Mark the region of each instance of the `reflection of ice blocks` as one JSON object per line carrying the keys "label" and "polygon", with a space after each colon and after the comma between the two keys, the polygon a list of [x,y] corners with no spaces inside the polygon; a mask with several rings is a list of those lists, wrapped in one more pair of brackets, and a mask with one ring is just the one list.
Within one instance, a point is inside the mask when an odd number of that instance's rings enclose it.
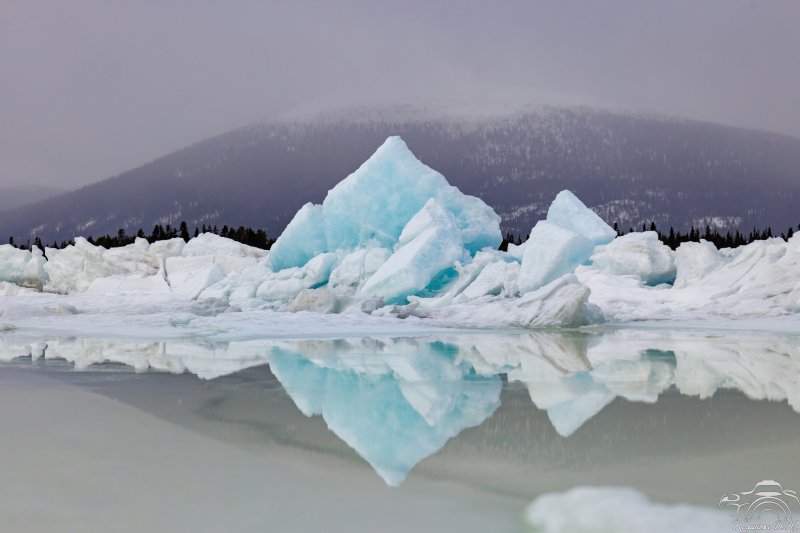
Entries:
{"label": "reflection of ice blocks", "polygon": [[[347,358],[334,358],[335,362],[326,361],[330,366],[321,366],[295,352],[275,349],[270,358],[270,368],[305,415],[321,414],[329,428],[364,458],[389,485],[398,486],[418,462],[440,450],[448,440],[466,428],[480,424],[497,409],[502,382],[498,376],[470,377],[444,355],[436,355],[436,350],[426,352],[426,356],[435,358],[433,365],[420,360],[418,365],[406,366],[398,371],[389,370],[393,364],[389,359],[385,370],[349,364]],[[451,379],[454,371],[461,377],[457,380]]]}
{"label": "reflection of ice blocks", "polygon": [[586,362],[580,355],[567,352],[532,354],[521,359],[519,368],[508,373],[509,380],[522,381],[527,387],[532,401],[539,408],[547,411],[548,417],[556,430],[563,437],[570,436],[586,422],[598,413],[615,398],[614,394],[601,384],[594,381],[589,373],[584,371]]}
{"label": "reflection of ice blocks", "polygon": [[[501,374],[506,372],[508,381],[524,383],[535,406],[545,411],[558,434],[568,438],[617,396],[632,402],[654,402],[673,385],[680,394],[708,398],[721,389],[737,390],[752,400],[787,401],[793,410],[800,412],[800,358],[795,337],[746,333],[711,336],[706,332],[629,331],[516,334],[509,332],[438,333],[430,337],[363,338],[354,333],[346,340],[258,338],[262,324],[237,340],[211,342],[215,332],[205,342],[177,339],[164,342],[132,338],[101,338],[97,332],[85,339],[4,329],[0,321],[0,362],[22,356],[63,358],[79,369],[103,362],[123,363],[139,370],[188,372],[209,380],[266,362],[305,415],[322,414],[329,425],[392,483],[398,483],[416,462],[435,452],[462,429],[481,423],[498,406]],[[406,455],[382,440],[381,430],[391,424],[388,435],[410,449]],[[225,313],[230,321],[239,322],[258,314]],[[74,310],[52,309],[51,313],[73,316]],[[314,334],[319,334],[320,322],[314,317]]]}
{"label": "reflection of ice blocks", "polygon": [[321,206],[304,205],[271,249],[269,262],[274,270],[302,265],[312,257],[325,251],[349,250],[376,245],[390,249],[397,243],[404,228],[414,215],[432,198],[453,216],[460,231],[466,249],[473,254],[484,247],[496,248],[501,242],[499,217],[480,199],[462,194],[458,189],[449,185],[443,176],[416,159],[400,137],[390,137],[361,167],[330,190]]}
{"label": "reflection of ice blocks", "polygon": [[606,406],[614,400],[615,396],[612,392],[601,385],[594,383],[578,393],[569,401],[555,405],[547,409],[548,417],[556,430],[561,436],[567,437],[571,435],[584,424],[600,412]]}

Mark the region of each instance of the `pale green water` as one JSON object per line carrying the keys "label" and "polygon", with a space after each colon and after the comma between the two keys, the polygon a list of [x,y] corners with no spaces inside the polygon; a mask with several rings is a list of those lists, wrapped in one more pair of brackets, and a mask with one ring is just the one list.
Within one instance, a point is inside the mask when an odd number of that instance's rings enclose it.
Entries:
{"label": "pale green water", "polygon": [[[655,500],[715,507],[724,494],[746,490],[762,479],[777,479],[787,488],[800,487],[800,417],[788,403],[798,392],[793,339],[772,337],[720,338],[713,336],[636,335],[547,335],[470,338],[289,342],[260,351],[261,364],[244,351],[236,354],[254,364],[204,381],[191,373],[137,372],[120,363],[94,364],[76,372],[72,363],[58,359],[15,359],[0,366],[0,423],[4,429],[0,453],[0,514],[13,531],[218,531],[271,531],[434,530],[519,531],[523,507],[538,495],[582,485],[623,485],[638,488]],[[184,354],[183,363],[208,354],[165,346],[161,353]],[[129,348],[127,362],[137,366]],[[105,349],[119,355],[119,346]]]}

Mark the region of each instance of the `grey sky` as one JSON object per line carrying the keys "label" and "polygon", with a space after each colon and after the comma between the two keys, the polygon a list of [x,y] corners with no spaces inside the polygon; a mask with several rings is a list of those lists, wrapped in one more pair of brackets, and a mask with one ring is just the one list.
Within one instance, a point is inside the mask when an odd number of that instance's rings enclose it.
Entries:
{"label": "grey sky", "polygon": [[114,175],[190,143],[312,101],[333,105],[368,99],[455,97],[486,101],[524,99],[554,94],[654,111],[800,135],[800,0],[640,0],[491,2],[486,0],[381,2],[372,0],[314,2],[310,1],[58,1],[0,0],[0,185],[27,183],[76,186]]}

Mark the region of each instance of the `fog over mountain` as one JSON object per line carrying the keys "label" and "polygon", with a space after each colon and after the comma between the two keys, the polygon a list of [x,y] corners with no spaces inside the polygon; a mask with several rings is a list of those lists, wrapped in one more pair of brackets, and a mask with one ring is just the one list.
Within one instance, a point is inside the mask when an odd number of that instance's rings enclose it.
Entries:
{"label": "fog over mountain", "polygon": [[244,127],[201,142],[114,177],[52,199],[0,213],[0,233],[24,240],[38,235],[48,242],[77,236],[152,229],[154,223],[201,225],[247,225],[263,228],[276,237],[303,203],[322,201],[328,189],[358,167],[390,135],[401,135],[418,158],[443,174],[454,185],[466,193],[481,197],[502,216],[504,230],[525,236],[559,190],[571,189],[610,223],[617,222],[624,229],[655,221],[661,228],[715,227],[746,230],[770,225],[778,232],[800,223],[796,206],[800,193],[800,140],[788,136],[656,115],[578,106],[534,106],[476,110],[439,106],[380,106],[351,108],[335,112],[306,112]]}
{"label": "fog over mountain", "polygon": [[5,0],[0,9],[0,62],[4,80],[0,106],[0,186],[38,183],[67,189],[89,184],[200,140],[314,101],[334,106],[428,98],[528,102],[530,98],[569,98],[590,104],[602,102],[671,115],[800,136],[800,72],[798,68],[800,3],[795,0],[677,0],[666,2],[633,0],[488,2],[484,0],[384,2],[380,0],[285,2],[110,2],[102,0],[40,2]]}
{"label": "fog over mountain", "polygon": [[0,211],[22,206],[61,194],[65,192],[63,189],[52,187],[37,185],[23,185],[14,185],[0,186]]}

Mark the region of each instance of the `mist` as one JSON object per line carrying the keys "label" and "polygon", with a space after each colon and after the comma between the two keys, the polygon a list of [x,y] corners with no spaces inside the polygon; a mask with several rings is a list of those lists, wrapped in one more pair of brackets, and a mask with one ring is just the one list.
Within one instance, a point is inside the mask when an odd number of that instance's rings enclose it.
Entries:
{"label": "mist", "polygon": [[779,132],[800,137],[800,71],[798,67],[800,3],[792,0],[750,1],[729,0],[657,2],[617,0],[601,2],[554,1],[490,3],[470,0],[459,2],[355,2],[145,2],[115,3],[95,1],[37,3],[5,0],[0,11],[0,70],[4,79],[0,107],[0,187],[33,184],[62,188],[75,187],[109,177],[193,142],[312,103],[332,107],[362,102],[438,98],[509,102],[548,99],[623,107]]}

